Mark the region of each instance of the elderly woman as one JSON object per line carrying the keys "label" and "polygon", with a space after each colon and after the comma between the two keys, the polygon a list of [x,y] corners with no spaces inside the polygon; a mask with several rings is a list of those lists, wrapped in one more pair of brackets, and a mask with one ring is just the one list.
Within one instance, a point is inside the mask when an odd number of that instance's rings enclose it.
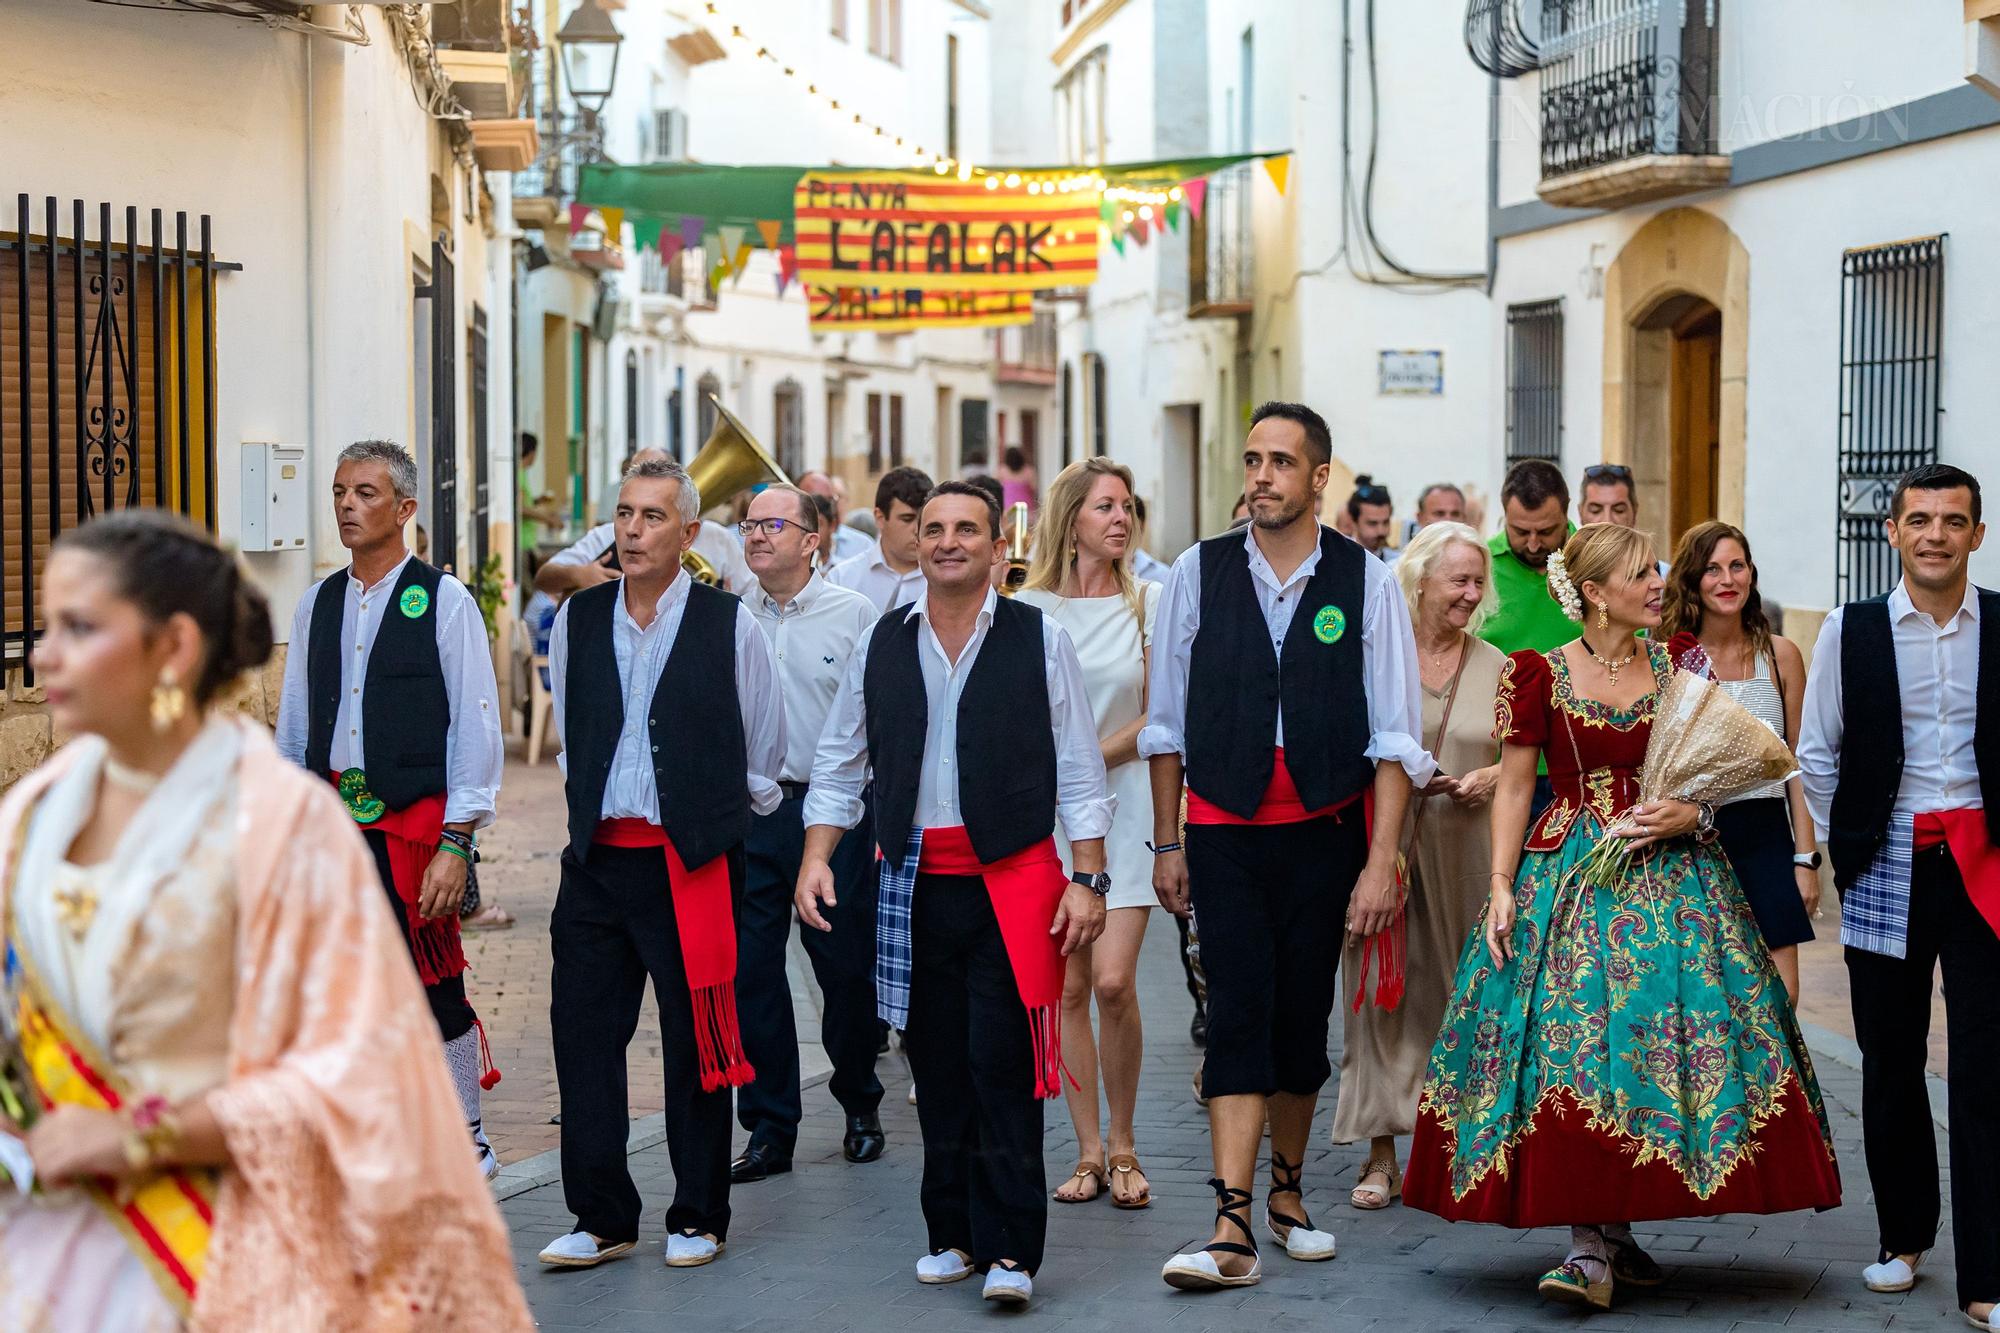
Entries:
{"label": "elderly woman", "polygon": [[57,731],[75,739],[11,789],[0,809],[0,938],[6,960],[4,1029],[14,1056],[0,1129],[8,1170],[37,1184],[32,1197],[0,1183],[0,1328],[48,1333],[213,1329],[528,1330],[532,1325],[513,1274],[506,1231],[472,1158],[433,1022],[361,837],[331,787],[281,759],[267,731],[215,702],[222,690],[273,652],[269,609],[234,558],[180,519],[134,510],[78,527],[54,544],[42,589],[47,628],[34,653]]}
{"label": "elderly woman", "polygon": [[1494,704],[1505,656],[1476,634],[1494,604],[1490,551],[1472,528],[1446,521],[1423,528],[1405,549],[1395,571],[1410,609],[1419,655],[1424,700],[1423,741],[1440,766],[1412,811],[1403,842],[1406,858],[1406,992],[1395,1009],[1378,1008],[1363,991],[1362,946],[1351,939],[1341,967],[1347,1000],[1339,1096],[1331,1137],[1337,1144],[1369,1140],[1371,1150],[1350,1199],[1355,1208],[1382,1209],[1401,1187],[1394,1137],[1413,1133],[1429,1053],[1449,1000],[1457,959],[1487,899],[1489,802],[1499,774],[1498,744],[1493,737]]}

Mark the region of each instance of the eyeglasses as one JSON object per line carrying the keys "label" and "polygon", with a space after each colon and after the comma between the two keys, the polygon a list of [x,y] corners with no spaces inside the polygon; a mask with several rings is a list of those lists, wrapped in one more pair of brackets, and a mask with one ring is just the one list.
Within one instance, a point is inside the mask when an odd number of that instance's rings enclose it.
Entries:
{"label": "eyeglasses", "polygon": [[746,519],[739,521],[736,525],[740,534],[746,538],[754,532],[761,530],[769,537],[776,537],[788,527],[797,527],[802,526],[798,521],[774,517],[762,519]]}
{"label": "eyeglasses", "polygon": [[1633,473],[1630,467],[1625,465],[1600,463],[1587,467],[1583,473],[1585,481],[1590,483],[1613,482],[1630,485],[1633,479]]}

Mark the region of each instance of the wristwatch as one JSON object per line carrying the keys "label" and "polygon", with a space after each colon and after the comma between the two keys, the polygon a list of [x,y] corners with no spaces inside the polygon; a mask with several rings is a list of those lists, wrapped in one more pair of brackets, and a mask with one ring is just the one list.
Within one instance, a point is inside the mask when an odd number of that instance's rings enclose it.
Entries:
{"label": "wristwatch", "polygon": [[1070,882],[1084,887],[1101,899],[1107,896],[1111,885],[1111,878],[1108,872],[1099,872],[1095,874],[1077,872],[1070,875]]}
{"label": "wristwatch", "polygon": [[1821,850],[1816,849],[1809,853],[1794,853],[1792,860],[1795,867],[1804,868],[1817,871],[1821,868],[1823,861]]}
{"label": "wristwatch", "polygon": [[1715,806],[1708,800],[1697,801],[1698,809],[1697,825],[1693,835],[1697,842],[1704,845],[1714,842],[1719,835],[1715,827]]}

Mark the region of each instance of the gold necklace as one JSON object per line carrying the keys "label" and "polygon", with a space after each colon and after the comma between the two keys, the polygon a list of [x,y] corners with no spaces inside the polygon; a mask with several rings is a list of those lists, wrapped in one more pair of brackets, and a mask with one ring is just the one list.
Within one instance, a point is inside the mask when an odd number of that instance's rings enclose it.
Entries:
{"label": "gold necklace", "polygon": [[111,785],[142,796],[149,794],[159,786],[161,775],[144,771],[106,755],[102,776]]}
{"label": "gold necklace", "polygon": [[1586,638],[1580,638],[1582,643],[1591,659],[1605,670],[1610,684],[1615,689],[1617,685],[1619,672],[1636,658],[1636,647],[1621,659],[1614,661],[1602,656],[1593,649]]}

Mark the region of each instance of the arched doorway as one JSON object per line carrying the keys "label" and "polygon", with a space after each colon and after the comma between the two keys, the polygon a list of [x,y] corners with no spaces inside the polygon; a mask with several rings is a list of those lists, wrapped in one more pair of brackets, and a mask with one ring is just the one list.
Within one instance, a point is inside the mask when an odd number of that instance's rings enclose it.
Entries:
{"label": "arched doorway", "polygon": [[1715,217],[1694,209],[1675,209],[1656,218],[1634,235],[1605,274],[1604,458],[1631,466],[1641,497],[1640,524],[1655,533],[1663,557],[1686,528],[1715,516],[1739,524],[1743,517],[1747,368],[1748,253],[1733,233]]}

